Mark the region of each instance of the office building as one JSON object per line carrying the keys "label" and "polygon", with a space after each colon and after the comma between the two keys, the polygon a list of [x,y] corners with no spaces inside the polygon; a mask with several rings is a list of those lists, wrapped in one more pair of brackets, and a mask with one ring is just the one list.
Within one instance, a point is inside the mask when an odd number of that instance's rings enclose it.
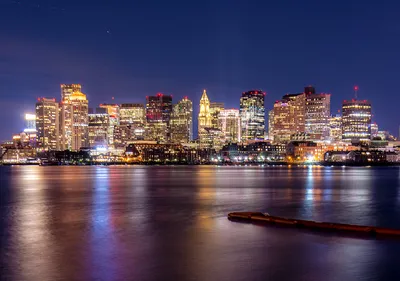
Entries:
{"label": "office building", "polygon": [[114,128],[119,125],[120,119],[120,106],[117,104],[100,104],[100,108],[102,108],[106,109],[107,113],[109,116],[109,120],[108,139],[108,145],[113,147],[114,143]]}
{"label": "office building", "polygon": [[154,96],[146,96],[146,101],[147,99],[146,108],[147,134],[149,139],[161,143],[170,142],[170,122],[172,110],[172,96],[159,93]]}
{"label": "office building", "polygon": [[121,104],[120,109],[120,125],[143,125],[145,122],[145,108],[143,104]]}
{"label": "office building", "polygon": [[371,139],[378,137],[379,128],[377,123],[372,123],[371,126]]}
{"label": "office building", "polygon": [[69,99],[70,96],[75,92],[81,92],[81,85],[79,84],[61,84],[61,101],[63,102]]}
{"label": "office building", "polygon": [[55,99],[39,98],[36,104],[36,118],[35,122],[37,138],[37,144],[38,148],[45,150],[59,150],[59,106]]}
{"label": "office building", "polygon": [[210,102],[210,106],[211,122],[211,127],[216,128],[218,128],[219,124],[219,114],[224,108],[224,103],[220,102]]}
{"label": "office building", "polygon": [[273,135],[274,129],[274,111],[273,109],[268,112],[268,138],[269,140],[273,140],[274,139]]}
{"label": "office building", "polygon": [[306,98],[305,121],[305,129],[307,134],[309,134],[312,140],[321,140],[328,139],[329,135],[330,104],[331,99],[331,95],[322,93],[317,95],[314,88],[314,92],[307,87],[306,86],[305,91],[309,91],[308,93],[306,92]]}
{"label": "office building", "polygon": [[89,136],[88,138],[90,147],[107,147],[108,145],[109,120],[109,116],[106,109],[102,108],[97,108],[95,109],[89,109],[88,119],[89,121],[88,128],[88,132]]}
{"label": "office building", "polygon": [[173,106],[173,110],[172,112],[170,124],[171,130],[171,142],[176,143],[187,143],[193,140],[193,118],[192,116],[193,112],[193,108],[192,101],[189,100],[188,97],[184,97],[183,99]]}
{"label": "office building", "polygon": [[305,132],[305,103],[306,95],[303,93],[296,94],[288,94],[283,96],[282,100],[275,102],[273,112],[273,129],[272,133],[274,142],[279,143],[286,143],[290,141],[292,135],[301,134]]}
{"label": "office building", "polygon": [[339,114],[336,115],[331,117],[329,121],[330,137],[329,139],[332,141],[341,141],[342,139],[342,116]]}
{"label": "office building", "polygon": [[219,113],[218,117],[219,121],[218,127],[222,132],[224,139],[224,143],[237,143],[241,141],[241,126],[240,113],[238,109],[222,109]]}
{"label": "office building", "polygon": [[342,108],[342,139],[346,141],[356,142],[360,142],[367,141],[371,139],[371,104],[368,100],[354,100],[347,100],[343,101]]}
{"label": "office building", "polygon": [[251,90],[253,91],[243,92],[240,101],[240,106],[241,128],[242,131],[241,136],[242,142],[247,142],[253,140],[263,140],[265,132],[265,106],[264,108],[265,93],[259,90]]}
{"label": "office building", "polygon": [[78,92],[74,92],[69,98],[69,103],[71,108],[72,122],[71,146],[71,150],[77,151],[83,147],[87,147],[89,145],[88,132],[88,101],[85,94]]}

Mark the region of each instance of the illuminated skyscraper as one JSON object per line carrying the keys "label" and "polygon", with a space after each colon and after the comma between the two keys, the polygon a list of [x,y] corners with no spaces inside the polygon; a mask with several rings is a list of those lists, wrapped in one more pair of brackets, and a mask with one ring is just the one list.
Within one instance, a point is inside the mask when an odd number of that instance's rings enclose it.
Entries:
{"label": "illuminated skyscraper", "polygon": [[268,138],[271,140],[275,139],[274,138],[273,134],[274,130],[274,111],[273,109],[269,111],[268,116]]}
{"label": "illuminated skyscraper", "polygon": [[150,96],[146,97],[147,101],[146,106],[146,119],[148,128],[148,137],[152,140],[160,142],[170,142],[170,122],[172,110],[172,96],[159,93],[154,96]]}
{"label": "illuminated skyscraper", "polygon": [[274,142],[281,143],[286,143],[290,141],[292,135],[304,133],[305,129],[305,93],[300,93],[298,94],[290,94],[283,96],[282,100],[276,101],[274,105],[273,118],[273,136]]}
{"label": "illuminated skyscraper", "polygon": [[38,147],[45,150],[59,150],[59,106],[55,99],[40,98],[36,104],[36,119],[37,143]]}
{"label": "illuminated skyscraper", "polygon": [[330,134],[330,140],[333,141],[338,141],[342,140],[342,116],[339,114],[336,115],[331,117],[329,122]]}
{"label": "illuminated skyscraper", "polygon": [[61,101],[63,102],[69,99],[70,96],[75,92],[81,92],[81,85],[79,84],[61,84]]}
{"label": "illuminated skyscraper", "polygon": [[264,108],[265,93],[259,90],[251,90],[253,91],[243,92],[240,101],[240,106],[241,128],[242,132],[241,135],[242,142],[246,142],[252,140],[263,140],[265,132],[265,106]]}
{"label": "illuminated skyscraper", "polygon": [[210,111],[210,102],[207,95],[206,90],[204,90],[200,101],[200,109],[198,117],[198,134],[200,146],[201,147],[205,145],[205,141],[206,135],[207,133],[206,128],[211,128],[212,126],[212,117]]}
{"label": "illuminated skyscraper", "polygon": [[109,121],[108,138],[108,142],[109,146],[113,146],[114,144],[114,131],[115,127],[119,125],[120,119],[120,108],[118,104],[100,104],[100,108],[102,108],[106,109],[107,113],[109,116]]}
{"label": "illuminated skyscraper", "polygon": [[144,124],[145,122],[145,108],[143,104],[121,104],[120,109],[120,125]]}
{"label": "illuminated skyscraper", "polygon": [[89,145],[88,132],[88,122],[89,124],[88,115],[88,101],[85,94],[79,92],[75,92],[69,96],[69,100],[68,104],[70,108],[72,119],[71,147],[71,149],[76,151],[83,147],[87,147]]}
{"label": "illuminated skyscraper", "polygon": [[220,127],[219,126],[219,115],[222,109],[223,111],[224,107],[224,103],[220,102],[210,102],[210,106],[211,122],[211,127],[216,128]]}
{"label": "illuminated skyscraper", "polygon": [[371,139],[371,103],[366,100],[353,100],[355,99],[349,101],[345,100],[342,105],[342,139],[348,141],[356,142],[361,141],[367,141]]}
{"label": "illuminated skyscraper", "polygon": [[315,94],[315,88],[312,92],[308,87],[305,88],[306,94],[306,104],[305,121],[305,125],[306,133],[309,134],[312,140],[320,140],[327,139],[329,136],[330,103],[331,95],[322,93],[320,94]]}
{"label": "illuminated skyscraper", "polygon": [[89,119],[88,129],[89,139],[89,147],[95,147],[99,146],[102,147],[107,147],[108,145],[109,118],[109,116],[106,109],[102,108],[98,108],[94,109],[89,109],[88,119]]}
{"label": "illuminated skyscraper", "polygon": [[173,111],[171,117],[170,125],[171,129],[171,142],[176,143],[187,143],[193,139],[193,116],[192,118],[193,111],[193,107],[192,102],[185,96],[183,99],[173,106]]}
{"label": "illuminated skyscraper", "polygon": [[218,128],[221,130],[224,137],[224,142],[227,143],[237,143],[241,141],[241,125],[240,114],[238,109],[222,109],[219,113],[218,117],[219,121]]}

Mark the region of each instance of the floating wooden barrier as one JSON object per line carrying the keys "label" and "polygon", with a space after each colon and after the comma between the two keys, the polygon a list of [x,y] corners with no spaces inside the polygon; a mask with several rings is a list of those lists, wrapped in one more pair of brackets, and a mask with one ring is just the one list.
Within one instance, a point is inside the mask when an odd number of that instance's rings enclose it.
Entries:
{"label": "floating wooden barrier", "polygon": [[228,214],[228,219],[238,221],[244,221],[258,223],[262,223],[280,225],[309,229],[330,231],[334,232],[338,231],[348,232],[356,234],[364,234],[372,236],[398,236],[400,239],[400,229],[385,228],[370,226],[366,226],[346,224],[335,223],[325,222],[319,222],[307,220],[293,219],[273,216],[259,212],[234,212]]}

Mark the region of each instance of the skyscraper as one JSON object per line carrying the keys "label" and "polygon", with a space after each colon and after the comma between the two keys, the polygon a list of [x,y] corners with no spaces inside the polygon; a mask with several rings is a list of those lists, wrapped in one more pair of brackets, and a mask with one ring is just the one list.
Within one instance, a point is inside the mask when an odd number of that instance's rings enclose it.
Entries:
{"label": "skyscraper", "polygon": [[79,84],[61,84],[61,101],[63,102],[67,100],[74,92],[81,92],[81,85]]}
{"label": "skyscraper", "polygon": [[274,130],[274,111],[273,109],[269,111],[268,116],[268,138],[271,140],[275,139],[274,138],[273,134]]}
{"label": "skyscraper", "polygon": [[273,115],[274,119],[273,124],[273,138],[275,142],[280,143],[286,143],[290,141],[292,135],[300,133],[304,133],[305,129],[305,98],[306,96],[303,92],[298,94],[288,94],[283,96],[282,100],[275,102],[274,107]]}
{"label": "skyscraper", "polygon": [[166,142],[170,141],[170,122],[172,110],[172,96],[159,93],[154,96],[150,96],[146,97],[147,101],[146,106],[146,118],[148,129],[148,134],[151,140],[154,140],[160,142]]}
{"label": "skyscraper", "polygon": [[198,118],[198,135],[200,147],[202,147],[205,141],[205,138],[207,133],[206,128],[211,128],[212,126],[212,117],[210,111],[210,102],[206,92],[206,90],[204,90],[202,96],[200,100],[200,108]]}
{"label": "skyscraper", "polygon": [[58,104],[55,99],[39,98],[36,104],[36,122],[37,140],[37,144],[39,148],[46,150],[59,150],[59,108]]}
{"label": "skyscraper", "polygon": [[342,105],[342,139],[348,141],[356,142],[363,141],[367,141],[371,139],[371,103],[366,100],[356,100],[354,99],[349,101],[345,100]]}
{"label": "skyscraper", "polygon": [[188,97],[184,97],[183,99],[173,106],[173,110],[172,112],[170,124],[171,130],[171,142],[176,143],[187,143],[193,139],[193,119],[192,115],[193,111],[192,101],[189,100]]}
{"label": "skyscraper", "polygon": [[97,108],[95,109],[89,109],[88,120],[89,118],[88,130],[89,138],[89,146],[92,147],[99,146],[104,147],[108,146],[108,142],[109,120],[109,116],[105,108]]}
{"label": "skyscraper", "polygon": [[330,133],[330,140],[333,141],[338,141],[342,140],[342,116],[339,114],[338,114],[334,116],[331,116],[329,123]]}
{"label": "skyscraper", "polygon": [[87,147],[89,145],[88,132],[88,122],[89,124],[88,115],[88,101],[85,94],[79,92],[75,92],[69,96],[68,101],[69,99],[68,105],[71,112],[72,120],[71,145],[71,149],[76,151],[83,147]]}
{"label": "skyscraper", "polygon": [[210,106],[211,122],[211,127],[216,128],[218,128],[219,124],[219,115],[222,109],[223,111],[224,107],[224,103],[222,102],[210,102]]}
{"label": "skyscraper", "polygon": [[309,134],[312,140],[320,140],[327,139],[329,136],[330,103],[331,95],[322,93],[320,94],[315,94],[315,89],[312,87],[305,87],[306,95],[306,104],[305,121],[305,125],[306,133]]}
{"label": "skyscraper", "polygon": [[145,108],[143,104],[121,104],[120,109],[120,125],[145,124]]}
{"label": "skyscraper", "polygon": [[253,140],[263,140],[265,132],[265,106],[264,108],[265,93],[259,90],[251,90],[253,91],[243,92],[240,101],[240,106],[241,128],[242,131],[241,136],[242,142],[245,142]]}
{"label": "skyscraper", "polygon": [[108,145],[113,147],[114,143],[114,131],[115,127],[119,125],[120,119],[120,108],[118,104],[100,104],[100,108],[102,108],[106,109],[107,113],[109,116],[109,120],[108,139]]}
{"label": "skyscraper", "polygon": [[224,137],[224,142],[227,143],[237,143],[241,141],[241,126],[240,113],[238,109],[224,109],[219,112],[218,121],[219,121],[218,128],[221,130]]}

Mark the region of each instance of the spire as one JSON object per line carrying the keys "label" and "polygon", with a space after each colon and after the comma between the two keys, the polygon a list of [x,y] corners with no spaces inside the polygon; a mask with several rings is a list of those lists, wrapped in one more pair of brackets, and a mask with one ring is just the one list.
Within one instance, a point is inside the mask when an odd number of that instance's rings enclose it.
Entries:
{"label": "spire", "polygon": [[208,101],[209,100],[205,89],[204,88],[203,93],[201,99],[202,100],[204,100]]}

